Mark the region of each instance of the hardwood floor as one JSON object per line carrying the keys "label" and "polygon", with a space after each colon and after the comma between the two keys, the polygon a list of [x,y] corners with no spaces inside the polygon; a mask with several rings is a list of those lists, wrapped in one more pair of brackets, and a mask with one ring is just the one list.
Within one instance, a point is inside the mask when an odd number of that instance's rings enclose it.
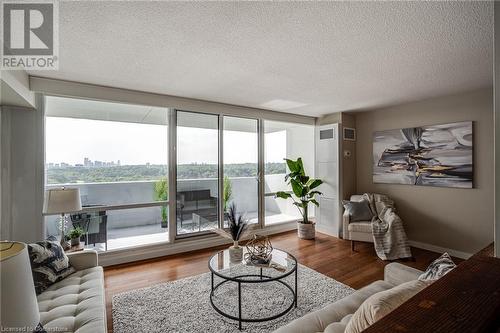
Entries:
{"label": "hardwood floor", "polygon": [[[286,250],[295,256],[300,263],[352,287],[358,289],[374,281],[382,279],[384,266],[389,263],[378,259],[371,243],[356,242],[356,252],[351,252],[351,242],[318,233],[315,240],[299,240],[293,231],[272,236],[271,240],[274,247]],[[106,304],[108,331],[112,332],[112,318],[111,301],[114,294],[199,274],[209,271],[207,264],[208,258],[215,252],[223,247],[219,247],[180,254],[122,265],[108,267],[104,269],[106,296]],[[425,269],[431,261],[437,258],[440,254],[416,248],[411,248],[416,261],[405,261],[401,263],[420,269]]]}

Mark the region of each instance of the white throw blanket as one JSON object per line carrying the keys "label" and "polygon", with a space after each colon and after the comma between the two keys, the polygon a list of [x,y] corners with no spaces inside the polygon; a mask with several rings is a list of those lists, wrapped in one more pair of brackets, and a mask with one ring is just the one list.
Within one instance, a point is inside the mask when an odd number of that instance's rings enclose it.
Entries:
{"label": "white throw blanket", "polygon": [[363,197],[368,201],[371,210],[374,216],[372,219],[372,228],[375,250],[378,256],[383,260],[393,260],[401,258],[407,258],[412,257],[406,234],[403,227],[403,223],[400,217],[395,213],[394,202],[385,195],[364,193]]}

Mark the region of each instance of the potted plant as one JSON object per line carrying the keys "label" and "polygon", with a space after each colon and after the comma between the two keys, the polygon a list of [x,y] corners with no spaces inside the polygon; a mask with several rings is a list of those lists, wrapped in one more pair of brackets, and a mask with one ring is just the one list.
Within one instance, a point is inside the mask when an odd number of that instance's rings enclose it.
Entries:
{"label": "potted plant", "polygon": [[241,262],[243,259],[243,247],[239,246],[239,240],[245,236],[249,231],[249,221],[245,217],[245,216],[236,212],[236,206],[234,202],[229,204],[227,213],[228,225],[228,229],[218,228],[212,231],[224,237],[233,241],[233,245],[229,249],[230,262]]}
{"label": "potted plant", "polygon": [[290,173],[286,174],[285,181],[287,184],[291,185],[293,194],[284,191],[280,191],[276,193],[275,197],[285,199],[292,199],[294,204],[301,214],[302,218],[298,223],[298,237],[302,239],[314,239],[315,235],[315,224],[308,219],[308,206],[310,202],[319,207],[319,202],[315,199],[315,195],[321,195],[322,193],[314,189],[321,185],[323,180],[311,178],[305,174],[302,159],[298,158],[296,161],[289,159],[285,159],[287,165]]}
{"label": "potted plant", "polygon": [[[168,184],[167,179],[162,179],[156,182],[155,181],[154,187],[155,201],[166,201],[168,198]],[[161,206],[161,227],[163,228],[167,228],[168,226],[168,214],[167,207],[163,206]]]}
{"label": "potted plant", "polygon": [[223,210],[226,216],[227,214],[227,210],[229,201],[230,201],[232,194],[232,185],[231,181],[228,176],[224,176],[223,183]]}
{"label": "potted plant", "polygon": [[80,243],[80,237],[84,234],[84,230],[80,227],[75,227],[77,228],[74,228],[69,232],[68,237],[70,238],[71,242],[71,246],[78,246]]}

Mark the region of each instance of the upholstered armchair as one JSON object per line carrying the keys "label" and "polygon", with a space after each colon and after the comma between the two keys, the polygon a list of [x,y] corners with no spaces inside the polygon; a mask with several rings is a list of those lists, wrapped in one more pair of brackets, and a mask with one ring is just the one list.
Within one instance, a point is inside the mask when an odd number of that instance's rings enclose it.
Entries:
{"label": "upholstered armchair", "polygon": [[[351,248],[354,252],[355,245],[355,241],[369,242],[373,243],[373,239],[372,228],[371,220],[367,221],[358,221],[354,222],[352,221],[348,211],[345,210],[343,216],[343,238],[347,240],[351,240]],[[350,201],[355,201],[359,202],[363,200],[363,195],[353,195],[350,197]]]}

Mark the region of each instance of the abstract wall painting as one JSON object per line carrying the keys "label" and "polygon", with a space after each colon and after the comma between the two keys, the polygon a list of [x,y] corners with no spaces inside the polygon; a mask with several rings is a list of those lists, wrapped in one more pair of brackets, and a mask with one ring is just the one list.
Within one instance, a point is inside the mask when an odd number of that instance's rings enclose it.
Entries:
{"label": "abstract wall painting", "polygon": [[389,130],[375,132],[373,138],[373,183],[404,184],[460,188],[473,188],[473,121],[438,125]]}

